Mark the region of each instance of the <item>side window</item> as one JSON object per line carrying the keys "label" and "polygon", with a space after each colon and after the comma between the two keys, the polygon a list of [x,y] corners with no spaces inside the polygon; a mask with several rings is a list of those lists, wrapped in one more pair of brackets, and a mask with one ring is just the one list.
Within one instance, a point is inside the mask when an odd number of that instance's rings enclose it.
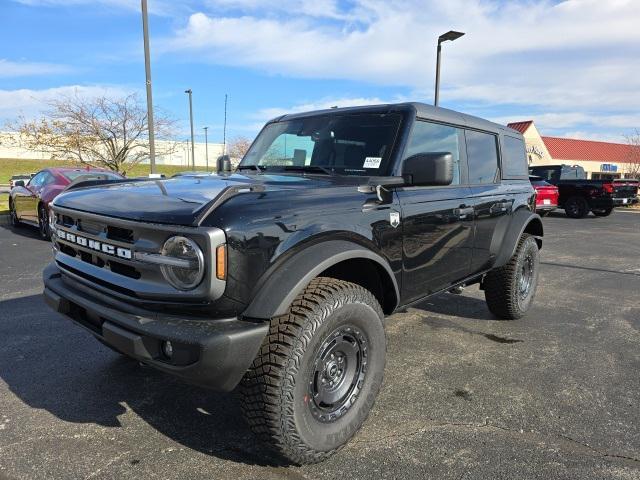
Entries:
{"label": "side window", "polygon": [[40,187],[43,183],[45,179],[45,176],[47,172],[41,172],[37,174],[30,180],[28,185],[34,187]]}
{"label": "side window", "polygon": [[522,139],[508,136],[504,136],[504,148],[502,158],[503,177],[521,177],[527,175],[527,162],[524,142]]}
{"label": "side window", "polygon": [[491,134],[468,130],[465,131],[469,174],[469,184],[488,184],[495,183],[498,177],[498,166],[497,137]]}
{"label": "side window", "polygon": [[459,129],[454,127],[427,122],[419,120],[415,122],[404,156],[404,159],[419,153],[442,152],[449,152],[452,154],[454,163],[452,185],[460,185]]}
{"label": "side window", "polygon": [[45,172],[45,176],[43,181],[42,184],[44,186],[51,184],[55,182],[55,178],[51,173],[47,172]]}

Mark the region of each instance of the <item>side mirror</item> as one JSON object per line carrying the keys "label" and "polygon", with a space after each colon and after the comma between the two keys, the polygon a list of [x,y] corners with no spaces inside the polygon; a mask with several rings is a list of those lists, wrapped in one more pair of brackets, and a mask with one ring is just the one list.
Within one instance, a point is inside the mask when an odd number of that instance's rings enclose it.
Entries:
{"label": "side mirror", "polygon": [[14,182],[14,187],[25,187],[25,183],[24,180],[18,180]]}
{"label": "side mirror", "polygon": [[450,185],[453,180],[453,155],[449,152],[435,152],[431,153],[423,153],[417,154],[405,159],[402,170],[402,176],[407,180],[408,184],[418,186],[443,186]]}

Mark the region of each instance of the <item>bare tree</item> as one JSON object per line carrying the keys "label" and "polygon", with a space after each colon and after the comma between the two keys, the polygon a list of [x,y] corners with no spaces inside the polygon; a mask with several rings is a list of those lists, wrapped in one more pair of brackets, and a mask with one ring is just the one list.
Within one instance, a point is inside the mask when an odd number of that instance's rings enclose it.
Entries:
{"label": "bare tree", "polygon": [[625,165],[625,173],[627,178],[640,179],[640,130],[636,129],[632,134],[624,136],[629,147],[628,157]]}
{"label": "bare tree", "polygon": [[[40,120],[26,120],[23,116],[9,127],[19,133],[18,140],[22,147],[46,152],[56,159],[75,160],[82,164],[91,165],[122,172],[148,158],[149,154],[147,115],[146,111],[135,94],[120,98],[100,97],[82,98],[77,95],[60,98],[49,103],[49,109]],[[174,122],[162,113],[156,115],[154,122],[156,135],[161,138],[170,135]],[[170,154],[173,143],[169,142],[159,147],[158,155]]]}
{"label": "bare tree", "polygon": [[251,141],[247,138],[242,136],[238,136],[233,139],[229,142],[228,149],[228,154],[234,167],[237,165],[247,152],[251,145]]}

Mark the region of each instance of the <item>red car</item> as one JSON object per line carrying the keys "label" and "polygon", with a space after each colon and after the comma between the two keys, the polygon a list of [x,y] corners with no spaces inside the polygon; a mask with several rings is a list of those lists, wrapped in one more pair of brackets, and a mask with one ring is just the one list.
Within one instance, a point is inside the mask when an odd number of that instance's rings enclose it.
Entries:
{"label": "red car", "polygon": [[546,216],[550,212],[554,210],[558,207],[559,193],[558,187],[547,182],[542,177],[534,176],[530,176],[530,181],[537,193],[536,200],[536,212],[542,216]]}
{"label": "red car", "polygon": [[60,193],[74,183],[91,180],[118,180],[125,178],[114,172],[103,169],[93,168],[47,168],[38,172],[27,182],[18,179],[10,192],[9,201],[10,216],[12,225],[16,227],[23,223],[30,224],[38,227],[42,239],[50,239],[49,222],[49,203]]}

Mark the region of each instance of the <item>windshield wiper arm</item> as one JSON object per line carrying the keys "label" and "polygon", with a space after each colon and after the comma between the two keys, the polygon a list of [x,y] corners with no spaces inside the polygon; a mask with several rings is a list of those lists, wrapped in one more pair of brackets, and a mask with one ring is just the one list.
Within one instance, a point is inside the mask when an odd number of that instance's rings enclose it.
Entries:
{"label": "windshield wiper arm", "polygon": [[314,165],[292,165],[288,166],[284,166],[284,171],[290,171],[313,172],[321,172],[331,176],[335,175],[335,170],[331,169],[322,166]]}

